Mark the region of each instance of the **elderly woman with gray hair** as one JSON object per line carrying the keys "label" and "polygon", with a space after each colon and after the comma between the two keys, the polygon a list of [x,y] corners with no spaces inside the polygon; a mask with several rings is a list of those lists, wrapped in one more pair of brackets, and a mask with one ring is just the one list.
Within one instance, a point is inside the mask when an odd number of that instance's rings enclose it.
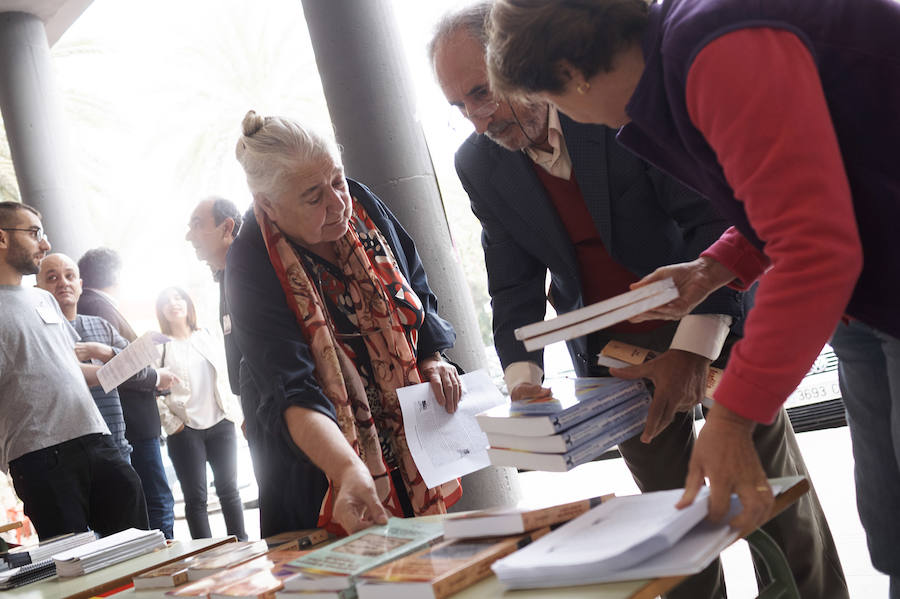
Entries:
{"label": "elderly woman with gray hair", "polygon": [[387,515],[408,516],[441,513],[462,495],[458,481],[427,489],[409,453],[396,393],[400,387],[430,380],[437,401],[449,412],[455,411],[461,392],[457,370],[439,354],[454,344],[455,332],[440,316],[413,241],[381,201],[364,186],[345,177],[338,152],[332,141],[287,118],[260,116],[251,110],[245,117],[236,152],[254,199],[253,208],[228,254],[225,289],[232,312],[232,332],[246,362],[241,387],[251,384],[260,399],[255,414],[248,414],[248,435],[257,452],[255,462],[266,463],[260,487],[261,535],[319,526],[341,533],[384,522]]}

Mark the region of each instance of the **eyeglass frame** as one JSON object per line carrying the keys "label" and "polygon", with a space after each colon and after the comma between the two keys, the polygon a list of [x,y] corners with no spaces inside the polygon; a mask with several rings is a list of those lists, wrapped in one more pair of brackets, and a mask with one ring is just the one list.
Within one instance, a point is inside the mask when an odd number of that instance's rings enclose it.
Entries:
{"label": "eyeglass frame", "polygon": [[471,111],[464,106],[459,106],[460,111],[469,119],[477,119],[486,118],[494,114],[499,109],[500,103],[495,100],[489,100]]}
{"label": "eyeglass frame", "polygon": [[9,231],[18,231],[29,232],[33,238],[39,243],[47,239],[48,237],[45,233],[42,227],[17,228],[7,227],[0,227],[0,230]]}

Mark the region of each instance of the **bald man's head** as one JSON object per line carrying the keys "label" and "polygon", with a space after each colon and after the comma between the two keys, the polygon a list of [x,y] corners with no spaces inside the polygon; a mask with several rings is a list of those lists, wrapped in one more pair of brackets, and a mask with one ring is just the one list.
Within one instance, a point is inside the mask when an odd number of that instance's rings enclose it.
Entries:
{"label": "bald man's head", "polygon": [[55,253],[44,257],[40,264],[40,269],[36,278],[38,287],[51,293],[56,299],[61,309],[68,320],[74,320],[77,313],[77,303],[82,293],[82,282],[77,264],[69,257],[61,253]]}

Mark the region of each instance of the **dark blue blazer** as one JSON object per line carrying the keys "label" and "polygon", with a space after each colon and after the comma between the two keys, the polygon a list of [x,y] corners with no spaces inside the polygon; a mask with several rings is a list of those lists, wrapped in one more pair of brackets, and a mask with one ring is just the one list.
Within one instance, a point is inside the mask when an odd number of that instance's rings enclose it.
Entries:
{"label": "dark blue blazer", "polygon": [[[546,307],[545,281],[548,269],[551,277],[549,300],[559,314],[582,307],[581,284],[574,248],[552,202],[533,169],[533,163],[524,153],[507,151],[485,137],[472,134],[456,153],[456,171],[470,198],[472,209],[483,225],[482,239],[492,300],[495,347],[504,368],[513,362],[529,360],[542,365],[542,351],[528,353],[514,337],[515,328],[544,319]],[[663,265],[692,260],[716,240],[728,225],[705,199],[628,152],[615,141],[615,131],[603,126],[578,124],[560,114],[563,131],[577,181],[605,247],[614,259],[640,277]],[[694,312],[728,314],[739,320],[743,315],[740,292],[722,288],[710,296]],[[587,337],[581,337],[567,343],[578,373],[586,375]]]}

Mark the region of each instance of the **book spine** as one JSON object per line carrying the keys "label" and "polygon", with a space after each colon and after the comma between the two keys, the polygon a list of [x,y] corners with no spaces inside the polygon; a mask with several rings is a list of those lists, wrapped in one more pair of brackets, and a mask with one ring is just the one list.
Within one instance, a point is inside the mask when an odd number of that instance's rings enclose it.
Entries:
{"label": "book spine", "polygon": [[640,393],[646,393],[646,385],[641,381],[633,381],[632,383],[616,392],[604,396],[594,401],[585,401],[580,403],[552,419],[553,428],[558,432],[566,429],[580,422],[621,404]]}
{"label": "book spine", "polygon": [[523,530],[532,530],[573,519],[591,509],[591,499],[583,500],[532,511],[521,514],[523,526]]}
{"label": "book spine", "polygon": [[613,446],[626,440],[639,433],[645,423],[647,412],[646,407],[630,422],[626,422],[616,431],[612,431],[607,435],[600,437],[594,442],[590,442],[565,455],[566,465],[570,469],[594,459]]}
{"label": "book spine", "polygon": [[564,452],[571,451],[596,436],[617,426],[627,419],[631,418],[633,413],[650,403],[650,397],[644,394],[637,394],[618,407],[620,408],[629,402],[631,404],[623,409],[616,409],[614,414],[606,418],[599,416],[593,418],[575,427],[566,433],[562,433],[564,442],[567,447]]}

